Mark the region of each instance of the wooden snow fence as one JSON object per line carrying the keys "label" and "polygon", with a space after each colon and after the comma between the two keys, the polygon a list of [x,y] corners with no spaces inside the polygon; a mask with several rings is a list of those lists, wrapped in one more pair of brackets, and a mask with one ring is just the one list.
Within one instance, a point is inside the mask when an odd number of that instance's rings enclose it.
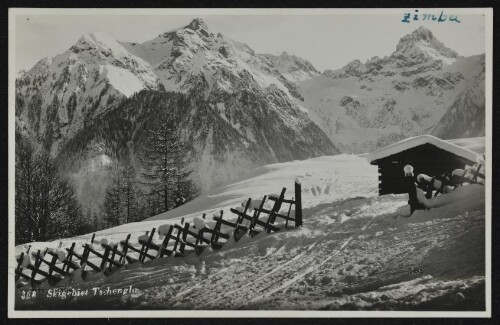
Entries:
{"label": "wooden snow fence", "polygon": [[[17,257],[17,266],[15,270],[15,284],[21,286],[20,279],[25,279],[33,288],[45,281],[55,285],[62,279],[73,274],[77,270],[81,270],[83,278],[89,272],[102,272],[106,275],[119,269],[124,265],[139,262],[143,263],[147,261],[165,257],[183,257],[191,253],[200,254],[205,248],[209,247],[213,250],[220,250],[232,236],[237,243],[246,233],[252,237],[262,232],[270,233],[279,231],[282,224],[287,229],[292,221],[295,227],[302,226],[301,184],[296,182],[294,190],[295,197],[291,199],[285,199],[286,188],[283,188],[279,195],[267,195],[253,203],[251,197],[241,207],[229,209],[236,218],[224,218],[224,210],[213,217],[215,224],[210,226],[205,225],[202,229],[198,229],[182,219],[181,224],[164,225],[147,232],[139,237],[136,244],[131,242],[131,234],[118,243],[109,242],[106,238],[96,241],[94,233],[90,241],[82,245],[83,250],[76,251],[76,243],[72,243],[70,247],[58,250],[46,248],[43,252],[39,250],[30,252],[31,245]],[[158,232],[162,238],[162,242],[154,242],[154,236]],[[204,213],[201,218],[204,222],[208,216]],[[271,208],[265,208],[265,203],[271,203]],[[295,208],[295,213],[291,214],[293,208]],[[283,222],[277,225],[278,220]],[[283,207],[285,212],[281,212]]]}

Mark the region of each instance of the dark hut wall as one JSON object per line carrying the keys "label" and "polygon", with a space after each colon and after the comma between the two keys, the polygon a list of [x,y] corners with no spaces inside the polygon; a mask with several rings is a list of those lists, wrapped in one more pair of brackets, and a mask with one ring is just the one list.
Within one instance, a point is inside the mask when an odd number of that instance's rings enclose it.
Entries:
{"label": "dark hut wall", "polygon": [[439,148],[431,144],[425,144],[405,150],[393,155],[373,161],[371,165],[378,165],[379,173],[379,195],[388,194],[399,194],[407,192],[407,187],[404,180],[404,166],[408,164],[413,165],[415,176],[422,173],[431,176],[437,176],[446,173],[450,173],[455,169],[459,168],[463,169],[466,164],[472,165],[474,162]]}

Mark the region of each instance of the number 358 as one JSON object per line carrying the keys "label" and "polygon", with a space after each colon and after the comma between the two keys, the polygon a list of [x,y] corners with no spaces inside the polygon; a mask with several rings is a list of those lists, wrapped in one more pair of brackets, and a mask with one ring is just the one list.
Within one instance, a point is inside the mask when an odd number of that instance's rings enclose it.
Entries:
{"label": "number 358", "polygon": [[22,290],[21,293],[21,299],[23,300],[32,299],[36,297],[37,293],[36,291],[28,290]]}

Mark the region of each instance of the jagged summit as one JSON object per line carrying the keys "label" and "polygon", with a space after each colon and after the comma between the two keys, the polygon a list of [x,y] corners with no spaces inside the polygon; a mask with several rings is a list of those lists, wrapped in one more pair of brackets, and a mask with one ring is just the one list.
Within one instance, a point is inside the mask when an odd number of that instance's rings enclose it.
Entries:
{"label": "jagged summit", "polygon": [[288,58],[291,56],[285,51],[283,51],[279,56],[284,59]]}
{"label": "jagged summit", "polygon": [[459,55],[454,51],[445,46],[442,42],[437,39],[430,30],[424,27],[420,27],[408,35],[401,38],[396,48],[396,51],[393,55],[403,54],[409,56],[415,57],[422,53],[427,58],[441,61],[446,64],[451,64]]}
{"label": "jagged summit", "polygon": [[103,32],[94,32],[92,33],[85,34],[69,49],[74,53],[78,53],[86,51],[90,52],[90,53],[103,55],[106,57],[112,56],[117,57],[130,57],[131,60],[135,60],[138,58],[132,58],[130,53],[126,50],[122,44],[121,44],[108,34]]}
{"label": "jagged summit", "polygon": [[106,47],[114,46],[117,45],[119,46],[118,42],[105,32],[92,32],[94,33],[90,33],[82,35],[76,44],[87,44],[95,46]]}
{"label": "jagged summit", "polygon": [[438,70],[455,62],[459,56],[456,52],[447,47],[440,41],[436,38],[430,30],[424,27],[420,27],[411,33],[402,37],[398,43],[394,52],[388,56],[382,58],[375,56],[363,63],[359,60],[352,60],[340,69],[334,71],[330,70],[325,71],[323,75],[334,78],[342,78],[368,76],[376,76],[380,74],[390,76],[396,74],[407,77],[420,73],[432,70]]}
{"label": "jagged summit", "polygon": [[206,31],[208,31],[208,27],[202,18],[196,18],[190,22],[186,27],[196,31],[197,30],[203,29]]}
{"label": "jagged summit", "polygon": [[399,51],[405,47],[406,47],[420,41],[431,42],[435,41],[436,40],[432,32],[428,29],[424,27],[419,27],[419,28],[413,31],[413,32],[402,37],[398,43],[397,48],[396,46],[396,51]]}
{"label": "jagged summit", "polygon": [[422,26],[412,32],[411,34],[407,35],[408,36],[409,36],[416,39],[420,39],[428,41],[432,40],[434,37],[433,33],[428,29]]}

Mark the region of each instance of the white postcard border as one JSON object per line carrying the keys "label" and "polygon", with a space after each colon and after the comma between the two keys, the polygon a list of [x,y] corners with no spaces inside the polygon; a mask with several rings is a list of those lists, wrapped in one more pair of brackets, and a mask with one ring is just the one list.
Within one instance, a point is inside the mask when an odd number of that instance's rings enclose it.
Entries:
{"label": "white postcard border", "polygon": [[[485,278],[486,310],[478,312],[378,311],[312,311],[278,310],[239,311],[227,310],[208,311],[204,310],[135,310],[43,311],[22,311],[14,309],[15,296],[14,275],[15,264],[14,251],[14,237],[15,203],[14,199],[15,141],[15,79],[16,75],[15,34],[16,15],[84,15],[89,14],[96,15],[138,15],[142,14],[153,15],[294,15],[363,14],[367,15],[388,14],[402,14],[419,8],[357,9],[285,9],[281,8],[263,9],[163,9],[156,8],[146,9],[105,9],[19,8],[9,8],[8,67],[9,74],[8,93],[8,137],[9,141],[8,150],[8,231],[9,235],[8,242],[8,318],[117,318],[134,317],[141,318],[164,317],[200,318],[239,317],[251,318],[264,317],[275,318],[292,317],[322,318],[326,317],[365,318],[389,317],[394,318],[423,317],[458,317],[462,318],[491,317],[491,226],[492,182],[491,177],[486,177],[486,198],[485,241],[486,253]],[[486,144],[485,150],[487,175],[492,175],[492,85],[493,63],[493,8],[444,8],[456,14],[483,14],[485,18],[485,68],[486,72],[485,85],[486,132],[485,136]],[[429,10],[438,8],[424,8]]]}

